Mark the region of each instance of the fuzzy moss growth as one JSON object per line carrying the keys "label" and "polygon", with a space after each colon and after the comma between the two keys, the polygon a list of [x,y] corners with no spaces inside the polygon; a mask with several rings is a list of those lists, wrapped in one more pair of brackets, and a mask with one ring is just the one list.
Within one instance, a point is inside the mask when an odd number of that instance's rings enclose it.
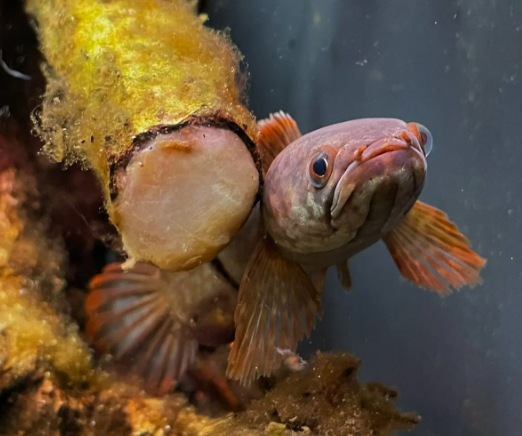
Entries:
{"label": "fuzzy moss growth", "polygon": [[176,125],[192,116],[219,116],[233,121],[254,139],[257,133],[253,117],[240,101],[240,91],[236,83],[239,67],[240,55],[226,36],[205,27],[201,18],[195,12],[195,1],[171,0],[27,0],[25,9],[37,19],[41,48],[49,64],[47,71],[48,84],[37,129],[45,142],[45,150],[56,160],[68,163],[79,161],[94,169],[101,181],[108,200],[109,188],[109,160],[118,158],[131,146],[133,137],[158,125]]}
{"label": "fuzzy moss growth", "polygon": [[4,273],[0,278],[0,317],[3,329],[8,336],[7,353],[10,359],[6,362],[5,367],[17,369],[33,363],[35,359],[44,359],[49,361],[56,372],[68,374],[73,382],[82,382],[89,381],[92,375],[89,350],[79,338],[77,328],[72,325],[63,326],[58,318],[46,303],[35,301],[33,293],[29,288],[35,285],[21,277],[13,276],[9,277]]}
{"label": "fuzzy moss growth", "polygon": [[14,181],[15,175],[14,169],[9,169],[3,173],[0,177],[1,182],[3,186],[0,189],[0,268],[5,267],[8,263],[14,243],[23,227],[23,225],[15,210],[16,200],[12,197],[11,192]]}
{"label": "fuzzy moss growth", "polygon": [[[3,260],[0,264],[0,333],[3,339],[2,352],[4,359],[0,359],[0,368],[9,369],[6,373],[12,380],[23,374],[38,361],[47,361],[50,369],[57,374],[66,373],[72,383],[90,382],[94,373],[91,367],[90,352],[79,336],[77,326],[70,322],[64,322],[65,313],[58,317],[57,310],[61,312],[59,297],[64,283],[58,274],[62,268],[63,256],[60,246],[42,236],[45,226],[43,222],[31,222],[29,215],[22,207],[26,199],[25,189],[32,184],[29,179],[15,175],[15,171],[11,169],[0,174],[0,238],[3,242]],[[0,385],[7,382],[0,377]]]}

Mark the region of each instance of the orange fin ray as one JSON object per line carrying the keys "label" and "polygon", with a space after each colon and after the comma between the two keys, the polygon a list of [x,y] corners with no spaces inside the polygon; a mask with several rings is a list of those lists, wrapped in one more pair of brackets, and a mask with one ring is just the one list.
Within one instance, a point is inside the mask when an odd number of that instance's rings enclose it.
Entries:
{"label": "orange fin ray", "polygon": [[323,269],[310,273],[309,275],[319,295],[321,295],[323,291],[324,287],[324,283],[328,269],[329,268],[323,268]]}
{"label": "orange fin ray", "polygon": [[173,339],[171,335],[166,335],[161,339],[163,339],[152,354],[152,357],[149,361],[145,371],[147,371],[141,374],[145,382],[145,389],[150,392],[158,392],[161,385],[161,382],[166,371],[166,368],[169,362],[170,358],[169,352],[171,348]]}
{"label": "orange fin ray", "polygon": [[[126,298],[117,300],[111,299],[103,300],[104,296],[96,295],[99,290],[95,290],[89,297],[89,304],[92,300],[96,300],[99,304],[97,308],[94,304],[90,304],[90,308],[95,307],[96,314],[89,319],[87,326],[87,334],[94,338],[98,336],[96,332],[100,333],[105,337],[100,341],[113,340],[122,340],[121,336],[128,336],[130,330],[134,329],[136,325],[145,320],[152,314],[159,317],[167,314],[162,308],[161,301],[158,301],[158,296],[154,294],[149,295],[139,298]],[[121,322],[121,328],[117,330],[111,329],[111,325]],[[114,331],[110,335],[105,332],[106,328]],[[112,339],[112,336],[121,332],[120,337]],[[145,326],[141,325],[140,331],[143,331]],[[89,313],[94,314],[91,310]],[[163,313],[159,314],[160,310]]]}
{"label": "orange fin ray", "polygon": [[149,336],[148,344],[144,345],[142,352],[136,361],[134,368],[136,373],[142,375],[146,374],[153,359],[161,345],[169,338],[169,333],[172,328],[172,323],[167,317],[155,324],[154,332]]}
{"label": "orange fin ray", "polygon": [[113,354],[116,361],[128,365],[130,370],[144,379],[146,389],[150,394],[161,395],[171,389],[195,361],[198,348],[198,343],[192,334],[190,326],[184,324],[172,313],[165,289],[158,269],[150,265],[138,263],[130,271],[123,271],[120,263],[114,263],[104,268],[103,272],[93,278],[89,284],[90,292],[86,299],[85,306],[87,317],[86,332],[93,342],[93,346],[101,351]]}
{"label": "orange fin ray", "polygon": [[229,358],[227,376],[238,381],[244,385],[248,385],[257,377],[271,375],[284,360],[280,350],[288,350],[295,351],[300,340],[311,333],[321,309],[319,295],[310,278],[299,265],[280,257],[274,242],[266,236],[258,245],[249,262],[241,283],[235,317],[237,327],[235,338]]}
{"label": "orange fin ray", "polygon": [[[109,287],[113,287],[117,284],[119,288],[126,289],[130,289],[128,283],[132,283],[141,288],[144,289],[144,285],[150,282],[150,276],[145,276],[141,274],[137,274],[130,272],[126,271],[124,276],[121,275],[121,271],[119,272],[108,272],[104,271],[104,273],[96,276],[91,279],[92,287],[102,288],[105,286]],[[132,289],[130,292],[134,292]]]}
{"label": "orange fin ray", "polygon": [[482,282],[480,272],[487,260],[481,257],[470,248],[470,243],[454,223],[450,221],[445,213],[438,209],[421,202],[417,201],[402,223],[383,238],[403,277],[415,283],[419,286],[443,294],[467,285],[472,287]]}
{"label": "orange fin ray", "polygon": [[266,175],[268,169],[275,158],[285,147],[302,136],[294,119],[288,114],[281,111],[269,115],[269,118],[258,121],[258,125],[260,132],[258,143],[258,149],[262,162],[262,167],[263,175]]}

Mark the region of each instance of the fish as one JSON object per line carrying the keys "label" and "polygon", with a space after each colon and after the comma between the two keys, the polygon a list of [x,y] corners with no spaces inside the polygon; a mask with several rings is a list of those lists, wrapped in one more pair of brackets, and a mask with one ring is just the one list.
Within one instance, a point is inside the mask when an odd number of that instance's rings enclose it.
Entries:
{"label": "fish", "polygon": [[300,340],[309,335],[322,312],[321,299],[325,275],[329,267],[336,267],[342,286],[347,290],[353,288],[348,263],[350,258],[381,240],[385,243],[402,276],[419,287],[443,294],[466,285],[472,287],[482,283],[480,272],[487,261],[471,249],[469,241],[444,212],[419,200],[427,173],[427,157],[433,146],[433,136],[427,128],[419,123],[390,118],[356,119],[328,126],[302,135],[294,119],[288,113],[278,112],[259,122],[260,136],[257,149],[261,157],[263,184],[261,211],[264,232],[250,258],[241,280],[235,316],[236,332],[228,363],[227,376],[245,385],[262,376],[270,376],[285,360],[279,350],[294,353]]}
{"label": "fish", "polygon": [[186,373],[196,365],[199,347],[218,347],[233,341],[235,328],[233,315],[237,299],[237,289],[223,277],[212,263],[207,262],[189,271],[171,272],[145,262],[137,262],[131,269],[125,269],[120,261],[109,264],[89,282],[89,291],[84,304],[86,315],[85,333],[91,344],[99,353],[112,355],[117,365],[123,367],[143,380],[145,391],[152,395],[164,395],[176,386]]}

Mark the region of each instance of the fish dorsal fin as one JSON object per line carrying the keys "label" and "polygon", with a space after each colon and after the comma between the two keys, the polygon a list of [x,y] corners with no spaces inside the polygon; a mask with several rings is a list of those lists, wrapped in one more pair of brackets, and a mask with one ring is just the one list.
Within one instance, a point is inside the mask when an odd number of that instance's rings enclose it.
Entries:
{"label": "fish dorsal fin", "polygon": [[262,161],[263,176],[267,174],[268,169],[275,158],[285,147],[302,136],[294,119],[288,114],[282,111],[272,114],[266,119],[260,120],[258,123],[260,134],[258,142],[258,151]]}
{"label": "fish dorsal fin", "polygon": [[390,252],[402,275],[419,286],[442,294],[450,292],[452,288],[457,289],[465,285],[474,286],[481,283],[480,272],[487,261],[471,250],[469,241],[449,219],[445,213],[438,209],[422,202],[417,201],[402,223],[383,238]]}
{"label": "fish dorsal fin", "polygon": [[346,262],[342,262],[336,265],[336,267],[338,272],[338,276],[341,283],[341,284],[346,291],[350,290],[352,286],[351,276],[348,265],[348,264],[347,260]]}
{"label": "fish dorsal fin", "polygon": [[[107,266],[102,273],[94,277],[89,284],[90,292],[84,302],[87,316],[86,333],[96,349],[113,354],[116,361],[126,365],[144,380],[146,391],[153,395],[161,395],[169,391],[179,380],[190,366],[194,364],[198,347],[198,343],[192,334],[190,327],[180,322],[170,309],[165,293],[162,289],[165,285],[160,276],[160,271],[154,266],[138,262],[130,270],[124,271],[121,263],[114,263]],[[178,289],[173,291],[184,292]]]}
{"label": "fish dorsal fin", "polygon": [[269,376],[282,364],[284,357],[280,350],[295,352],[299,341],[306,335],[310,334],[315,324],[315,319],[321,311],[319,294],[309,277],[299,264],[285,259],[280,255],[274,242],[269,236],[265,236],[259,243],[251,257],[242,279],[235,316],[236,324],[236,334],[229,358],[227,376],[238,381],[244,385],[249,385],[256,377]]}

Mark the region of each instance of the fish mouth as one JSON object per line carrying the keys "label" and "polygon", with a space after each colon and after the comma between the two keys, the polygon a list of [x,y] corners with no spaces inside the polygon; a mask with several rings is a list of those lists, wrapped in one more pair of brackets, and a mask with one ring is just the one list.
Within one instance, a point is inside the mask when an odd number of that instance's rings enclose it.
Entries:
{"label": "fish mouth", "polygon": [[406,152],[413,153],[414,158],[419,158],[425,161],[424,156],[420,148],[408,140],[402,138],[395,138],[386,141],[386,144],[382,145],[382,141],[366,146],[363,152],[359,153],[358,157],[350,163],[338,182],[334,192],[332,204],[330,210],[330,215],[332,220],[336,220],[341,214],[344,207],[357,187],[360,182],[350,182],[349,179],[357,168],[385,154],[402,153]]}

